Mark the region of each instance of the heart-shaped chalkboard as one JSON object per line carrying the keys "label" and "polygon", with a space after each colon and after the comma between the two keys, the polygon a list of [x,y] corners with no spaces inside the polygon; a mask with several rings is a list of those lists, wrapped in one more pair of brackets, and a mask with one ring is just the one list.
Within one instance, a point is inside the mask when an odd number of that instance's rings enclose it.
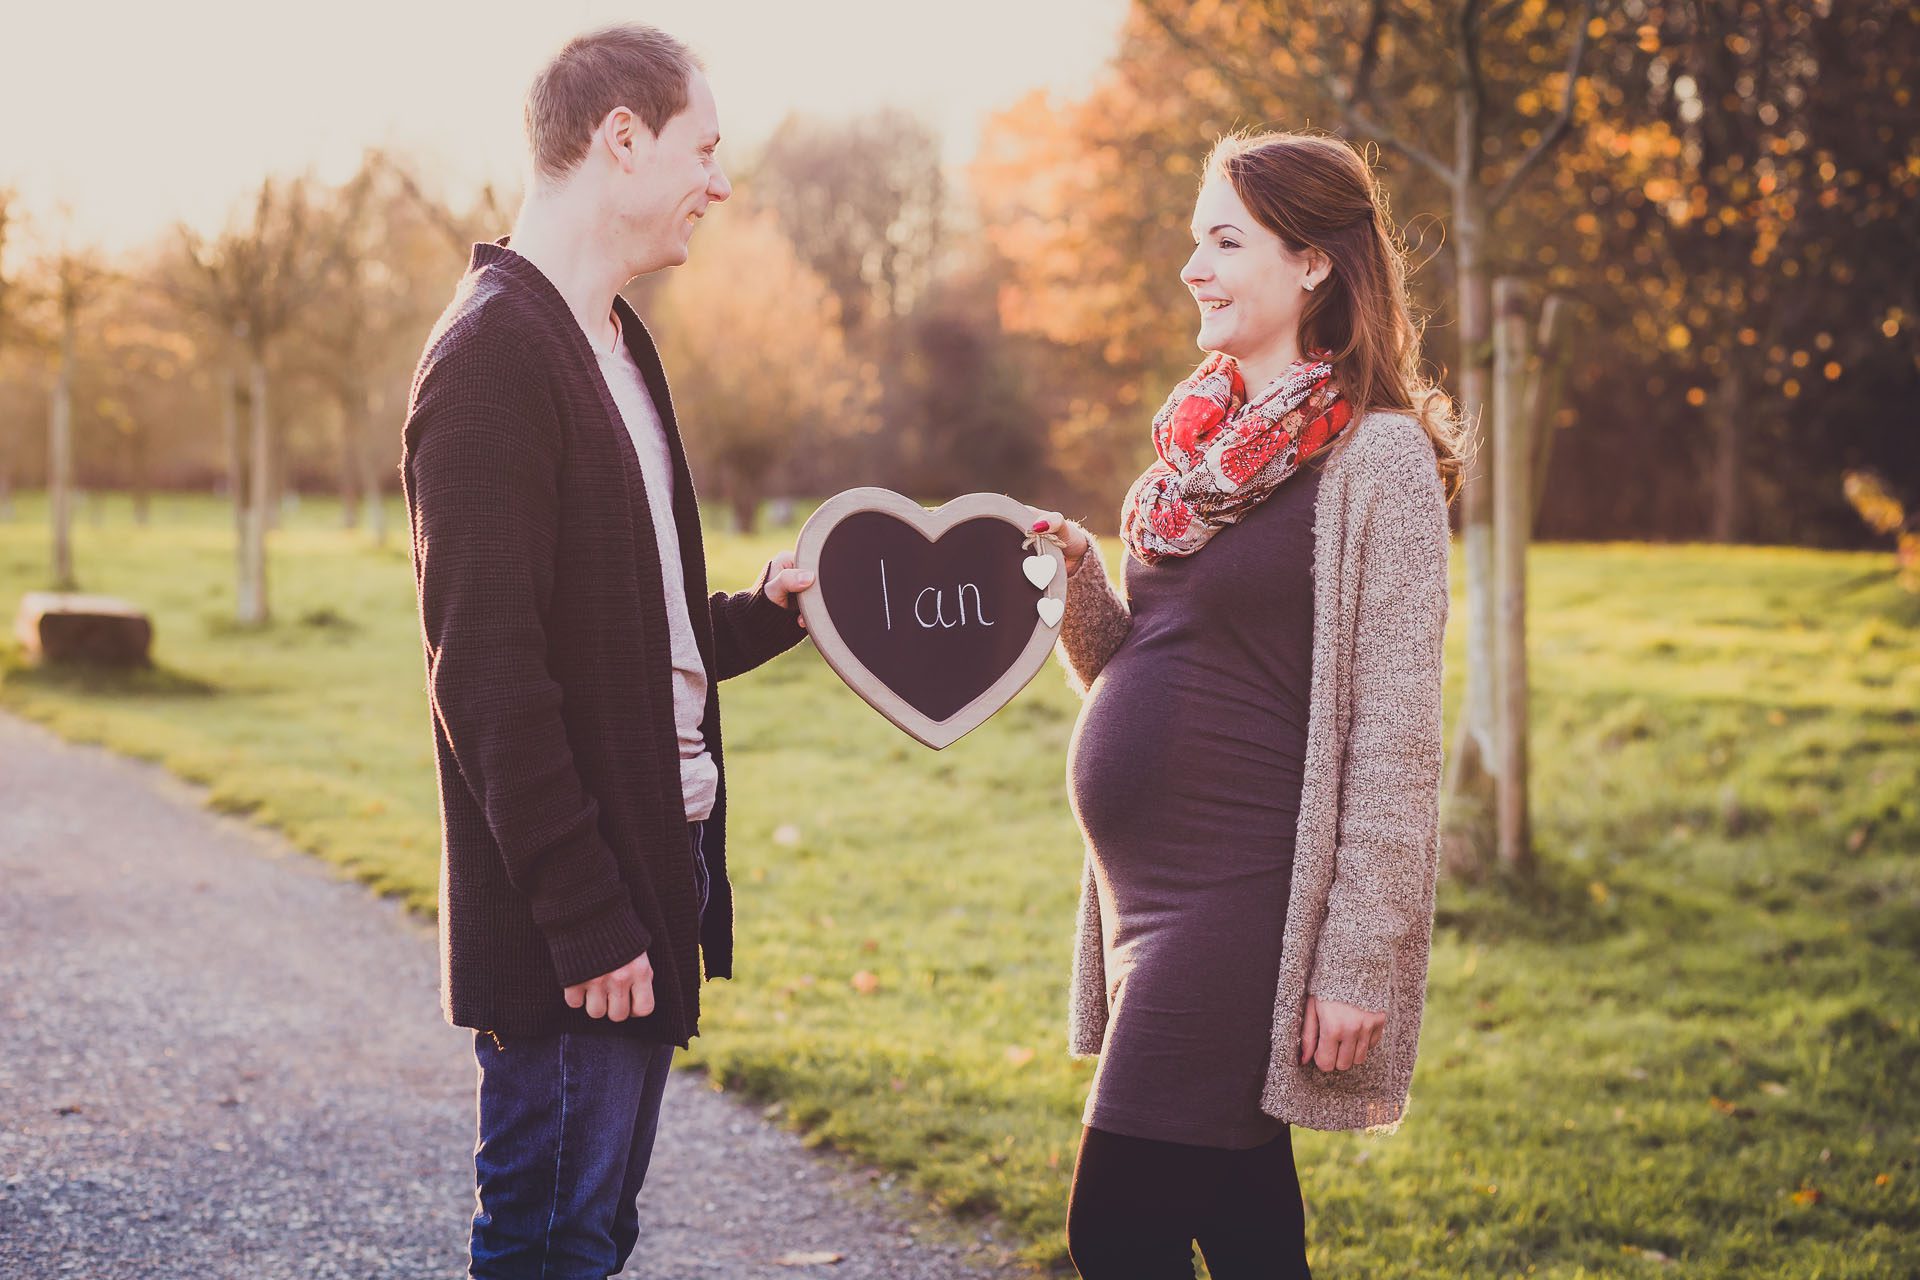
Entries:
{"label": "heart-shaped chalkboard", "polygon": [[[860,488],[839,494],[821,506],[802,528],[796,551],[797,566],[815,576],[815,584],[799,596],[800,610],[816,646],[831,668],[859,695],[895,725],[927,746],[942,750],[984,722],[1014,697],[1045,664],[1057,634],[1066,585],[1062,552],[1049,541],[1027,549],[1032,509],[1002,494],[970,494],[931,511],[888,489]],[[1050,573],[1026,566],[1037,555],[1052,561]]]}

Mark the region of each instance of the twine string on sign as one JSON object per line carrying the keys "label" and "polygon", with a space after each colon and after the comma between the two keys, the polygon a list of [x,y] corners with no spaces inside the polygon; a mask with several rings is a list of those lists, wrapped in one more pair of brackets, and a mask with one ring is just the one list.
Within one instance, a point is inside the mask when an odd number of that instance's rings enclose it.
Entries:
{"label": "twine string on sign", "polygon": [[1064,552],[1064,538],[1057,532],[1050,530],[1046,531],[1029,531],[1022,543],[1023,550],[1031,551],[1035,554],[1041,554],[1040,548],[1042,543],[1049,543]]}

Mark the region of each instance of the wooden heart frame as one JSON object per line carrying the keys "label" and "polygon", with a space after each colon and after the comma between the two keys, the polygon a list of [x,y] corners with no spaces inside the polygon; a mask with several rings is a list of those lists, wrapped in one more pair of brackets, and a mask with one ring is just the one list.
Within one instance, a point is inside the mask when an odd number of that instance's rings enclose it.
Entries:
{"label": "wooden heart frame", "polygon": [[[931,543],[964,522],[984,517],[1004,520],[1026,537],[1032,531],[1032,508],[1001,494],[979,493],[964,495],[932,511],[893,491],[873,486],[843,491],[817,509],[802,528],[796,546],[796,567],[815,576],[815,584],[797,596],[802,617],[819,654],[850,688],[890,722],[921,743],[936,750],[944,749],[979,726],[1013,699],[1044,667],[1059,634],[1060,622],[1049,624],[1035,612],[1033,634],[1015,661],[990,686],[944,720],[935,720],[899,696],[862,663],[838,631],[826,606],[818,576],[822,550],[831,531],[847,517],[864,511],[887,514],[914,528]],[[1055,561],[1053,576],[1036,598],[1065,602],[1067,575],[1063,552],[1054,541],[1042,539],[1034,550]]]}

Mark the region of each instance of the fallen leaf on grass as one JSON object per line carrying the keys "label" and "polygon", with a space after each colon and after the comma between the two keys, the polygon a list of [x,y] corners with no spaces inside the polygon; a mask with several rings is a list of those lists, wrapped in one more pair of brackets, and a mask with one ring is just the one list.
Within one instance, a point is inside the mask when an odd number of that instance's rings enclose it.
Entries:
{"label": "fallen leaf on grass", "polygon": [[1738,1103],[1715,1096],[1710,1096],[1709,1103],[1717,1111],[1730,1117],[1741,1118],[1751,1114],[1751,1110]]}
{"label": "fallen leaf on grass", "polygon": [[1788,1087],[1780,1082],[1766,1081],[1760,1084],[1760,1089],[1770,1096],[1777,1097],[1786,1096],[1789,1092]]}
{"label": "fallen leaf on grass", "polygon": [[1794,1203],[1803,1207],[1817,1204],[1822,1198],[1822,1193],[1817,1187],[1809,1186],[1804,1186],[1792,1193],[1791,1198]]}
{"label": "fallen leaf on grass", "polygon": [[834,1264],[843,1260],[845,1255],[838,1252],[826,1251],[795,1251],[781,1255],[773,1260],[775,1265],[788,1266],[808,1266]]}
{"label": "fallen leaf on grass", "polygon": [[879,977],[871,971],[862,970],[855,973],[851,979],[851,985],[859,994],[870,995],[877,991],[880,985]]}
{"label": "fallen leaf on grass", "polygon": [[1024,1066],[1033,1061],[1036,1055],[1036,1050],[1030,1046],[1010,1045],[1005,1052],[1005,1060],[1014,1067]]}

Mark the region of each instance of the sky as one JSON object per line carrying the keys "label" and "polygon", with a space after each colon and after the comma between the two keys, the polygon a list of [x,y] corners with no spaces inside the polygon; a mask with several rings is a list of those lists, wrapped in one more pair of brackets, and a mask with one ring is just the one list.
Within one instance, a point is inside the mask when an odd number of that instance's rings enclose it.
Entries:
{"label": "sky", "polygon": [[0,0],[0,185],[17,188],[40,237],[118,252],[151,239],[179,219],[207,231],[219,226],[264,175],[312,172],[329,181],[346,177],[368,144],[394,148],[417,160],[431,189],[459,198],[486,180],[517,186],[523,163],[521,98],[536,69],[568,36],[605,22],[636,19],[657,24],[691,44],[707,64],[721,113],[724,160],[742,161],[790,111],[837,119],[892,105],[914,111],[941,134],[950,166],[971,158],[988,115],[1037,88],[1068,97],[1086,93],[1115,47],[1127,0],[972,0],[968,5],[897,0],[339,0],[326,5],[269,0]]}

